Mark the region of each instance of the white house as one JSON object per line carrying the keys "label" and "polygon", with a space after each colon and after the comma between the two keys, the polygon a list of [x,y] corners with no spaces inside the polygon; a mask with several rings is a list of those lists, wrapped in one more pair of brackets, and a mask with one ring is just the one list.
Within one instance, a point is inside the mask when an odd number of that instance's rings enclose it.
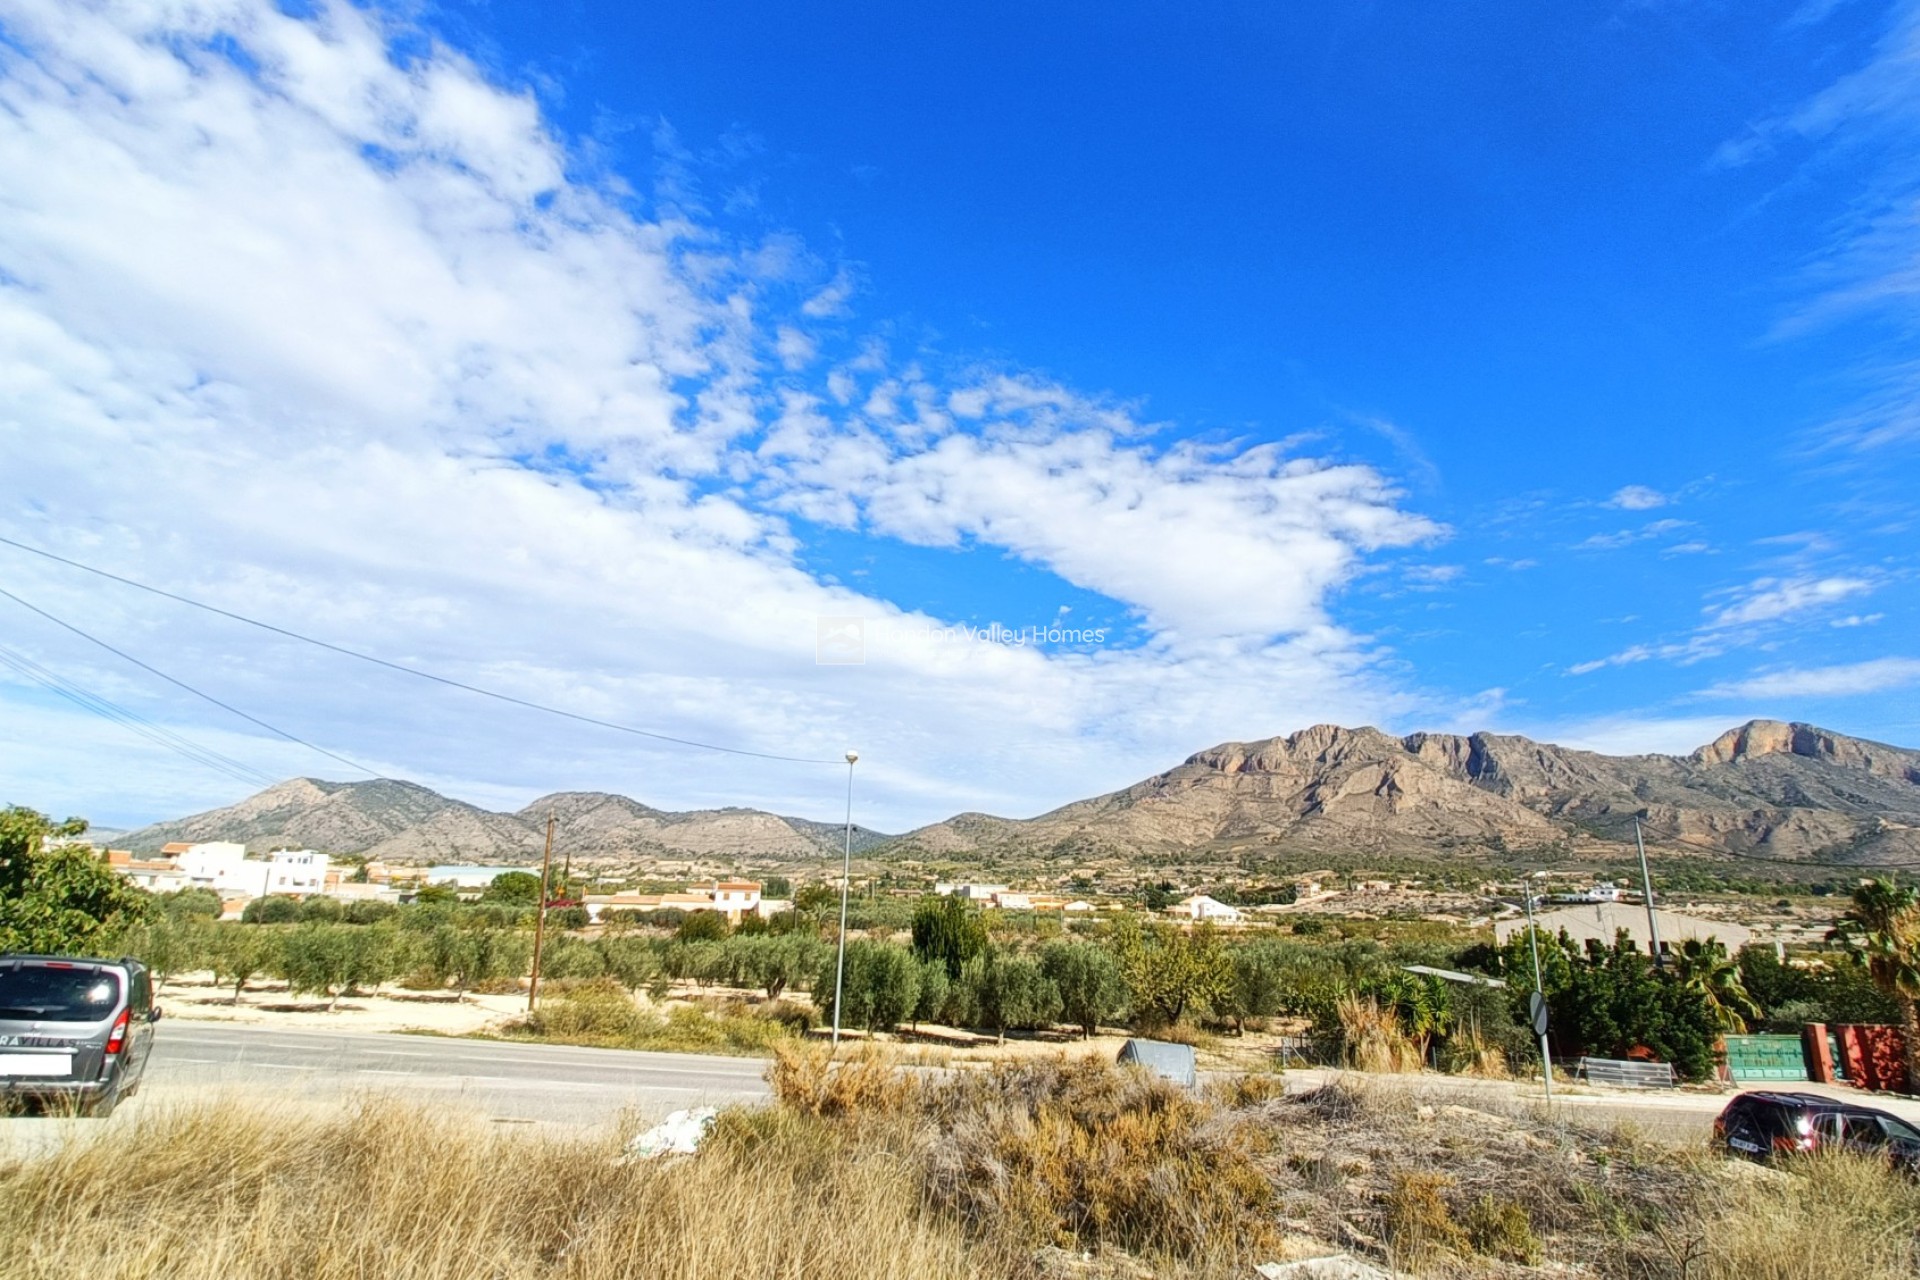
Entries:
{"label": "white house", "polygon": [[484,889],[501,875],[513,872],[539,874],[530,867],[519,866],[436,865],[429,868],[426,878],[428,884],[452,886],[457,889]]}
{"label": "white house", "polygon": [[106,855],[106,861],[113,871],[139,887],[155,893],[172,892],[189,887],[189,882],[172,859],[137,859],[125,851],[109,850]]}
{"label": "white house", "polygon": [[272,853],[267,880],[268,893],[300,895],[321,893],[326,889],[330,856],[310,850],[284,851]]}
{"label": "white house", "polygon": [[699,887],[683,892],[648,894],[625,892],[608,895],[586,895],[585,904],[591,921],[598,922],[606,911],[644,911],[672,910],[689,911],[712,910],[725,914],[730,922],[737,924],[744,915],[755,914],[765,917],[792,909],[792,901],[762,898],[762,883],[743,881],[716,881],[710,886]]}
{"label": "white house", "polygon": [[941,896],[956,896],[973,902],[990,903],[999,895],[1007,893],[1011,886],[1000,885],[946,883],[935,883],[935,893]]}
{"label": "white house", "polygon": [[1218,901],[1207,895],[1193,895],[1170,909],[1173,915],[1198,921],[1212,921],[1218,923],[1240,923],[1243,917],[1238,909]]}
{"label": "white house", "polygon": [[712,908],[726,915],[730,921],[737,923],[743,914],[759,914],[763,886],[758,882],[738,881],[716,881],[711,890]]}
{"label": "white house", "polygon": [[237,896],[260,897],[266,894],[271,865],[267,860],[246,859],[244,844],[223,841],[195,843],[172,856],[192,886],[213,889],[224,898]]}

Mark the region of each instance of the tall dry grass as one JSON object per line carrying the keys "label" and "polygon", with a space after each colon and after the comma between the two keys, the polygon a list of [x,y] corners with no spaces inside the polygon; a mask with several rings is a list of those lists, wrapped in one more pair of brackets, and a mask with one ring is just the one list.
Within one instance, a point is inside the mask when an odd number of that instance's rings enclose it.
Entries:
{"label": "tall dry grass", "polygon": [[1425,1065],[1420,1045],[1406,1034],[1393,1010],[1383,1009],[1375,998],[1347,994],[1337,1000],[1335,1011],[1340,1031],[1345,1065],[1360,1071],[1372,1073],[1419,1072]]}
{"label": "tall dry grass", "polygon": [[1042,1060],[938,1077],[903,1075],[870,1050],[834,1061],[812,1048],[784,1045],[771,1071],[780,1105],[726,1110],[695,1157],[626,1163],[615,1123],[596,1139],[488,1127],[409,1103],[367,1101],[344,1110],[276,1112],[217,1103],[132,1111],[41,1157],[0,1161],[0,1275],[9,1280],[640,1280],[863,1280],[900,1276],[1031,1280],[1039,1276],[1239,1278],[1303,1233],[1426,1278],[1594,1275],[1599,1280],[1888,1280],[1920,1274],[1920,1187],[1875,1163],[1817,1159],[1784,1174],[1652,1145],[1629,1131],[1596,1131],[1529,1112],[1423,1105],[1401,1092],[1333,1088],[1286,1096],[1269,1077],[1194,1093],[1101,1063]]}
{"label": "tall dry grass", "polygon": [[878,1280],[904,1275],[958,1278],[1010,1274],[991,1249],[968,1243],[952,1220],[928,1210],[894,1161],[848,1158],[836,1136],[817,1124],[773,1126],[749,1144],[721,1140],[692,1160],[620,1163],[616,1137],[592,1141],[484,1128],[411,1105],[369,1102],[331,1117],[214,1105],[150,1112],[40,1158],[0,1165],[0,1273],[12,1280],[571,1280],[832,1277],[836,1280]]}
{"label": "tall dry grass", "polygon": [[1664,1273],[1687,1280],[1810,1280],[1814,1277],[1846,1277],[1850,1280],[1909,1280],[1920,1273],[1920,1188],[1877,1161],[1849,1156],[1828,1156],[1802,1162],[1784,1177],[1723,1177],[1687,1219],[1656,1232]]}

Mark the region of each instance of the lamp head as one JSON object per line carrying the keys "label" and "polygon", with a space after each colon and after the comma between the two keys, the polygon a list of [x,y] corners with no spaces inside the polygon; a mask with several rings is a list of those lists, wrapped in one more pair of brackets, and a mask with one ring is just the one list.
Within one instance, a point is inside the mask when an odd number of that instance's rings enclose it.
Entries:
{"label": "lamp head", "polygon": [[849,750],[845,754],[845,759],[849,765],[855,764],[859,757],[857,751]]}

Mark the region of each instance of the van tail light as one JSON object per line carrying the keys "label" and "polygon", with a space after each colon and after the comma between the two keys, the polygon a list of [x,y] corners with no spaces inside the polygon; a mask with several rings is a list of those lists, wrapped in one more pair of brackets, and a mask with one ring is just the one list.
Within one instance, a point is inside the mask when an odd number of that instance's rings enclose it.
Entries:
{"label": "van tail light", "polygon": [[122,1009],[112,1027],[104,1052],[109,1056],[118,1055],[122,1050],[130,1023],[130,1009]]}
{"label": "van tail light", "polygon": [[1793,1121],[1793,1132],[1774,1139],[1774,1151],[1811,1151],[1814,1146],[1814,1136],[1812,1136],[1812,1120],[1804,1115]]}

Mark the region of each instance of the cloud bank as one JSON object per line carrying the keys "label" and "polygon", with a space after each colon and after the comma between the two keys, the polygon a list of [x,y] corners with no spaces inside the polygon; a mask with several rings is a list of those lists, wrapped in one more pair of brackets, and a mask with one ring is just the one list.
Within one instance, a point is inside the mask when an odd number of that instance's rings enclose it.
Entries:
{"label": "cloud bank", "polygon": [[[742,747],[831,755],[861,747],[870,824],[898,825],[973,806],[1025,813],[1159,768],[1199,744],[1326,720],[1385,720],[1420,705],[1332,615],[1329,602],[1378,553],[1440,536],[1377,471],[1262,446],[1173,443],[1129,406],[1010,369],[932,371],[858,339],[858,271],[818,260],[777,228],[748,239],[703,222],[684,182],[660,202],[583,162],[533,98],[387,15],[331,4],[298,18],[257,0],[93,4],[0,2],[0,170],[34,176],[0,202],[0,436],[22,504],[0,515],[5,534],[286,625],[569,708]],[[832,810],[829,778],[646,749],[412,688],[5,553],[0,581],[159,664],[383,770],[502,804],[557,785],[614,787],[661,804],[748,803],[810,814]],[[1111,600],[1143,629],[1139,643],[1078,653],[943,643],[880,646],[858,669],[815,666],[816,619],[858,615],[914,629],[952,622],[809,570],[806,552],[825,533],[1027,564]],[[190,785],[173,761],[112,737],[17,683],[0,686],[10,723],[33,728],[0,744],[0,764],[25,799],[130,819],[232,796],[221,778]],[[246,733],[12,612],[7,634],[44,662],[278,773],[339,771]]]}

